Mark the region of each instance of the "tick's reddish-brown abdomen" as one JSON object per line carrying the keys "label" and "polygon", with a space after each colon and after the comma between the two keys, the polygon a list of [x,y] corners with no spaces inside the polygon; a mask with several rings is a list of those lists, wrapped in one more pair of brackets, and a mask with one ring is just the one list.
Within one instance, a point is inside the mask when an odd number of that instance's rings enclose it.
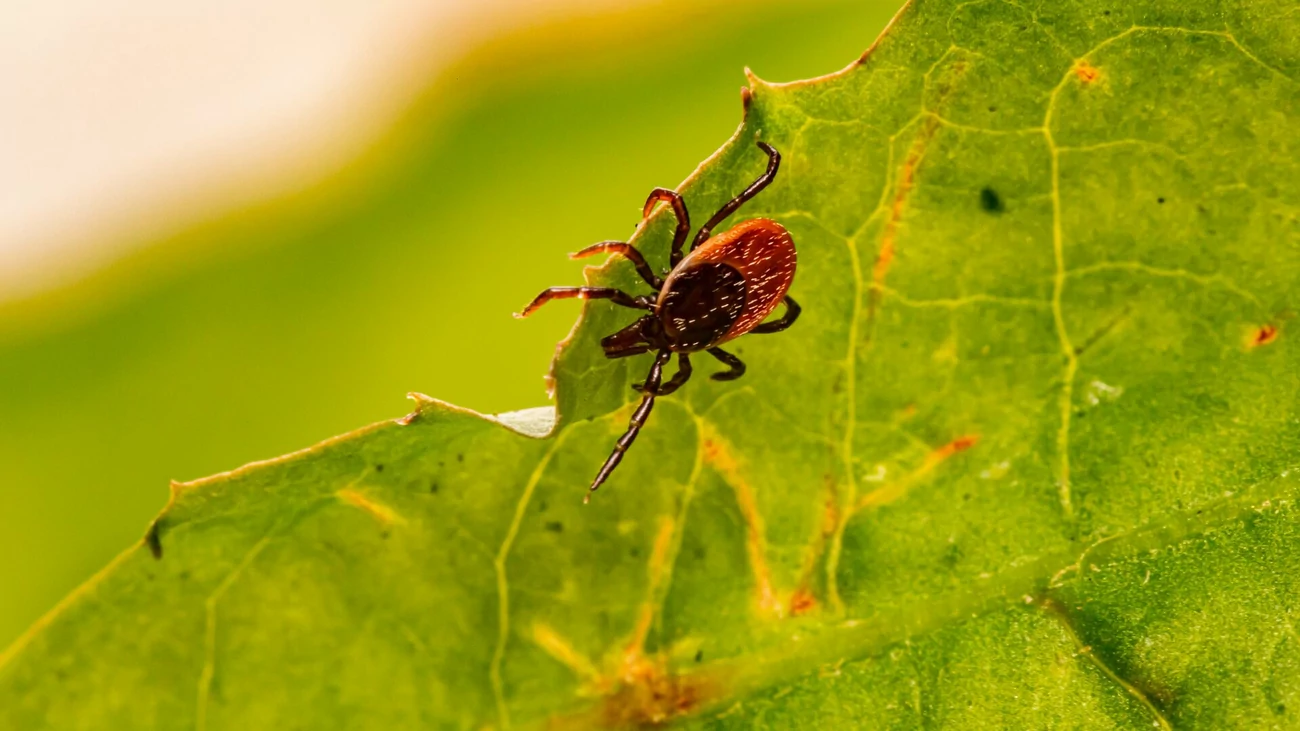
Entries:
{"label": "tick's reddish-brown abdomen", "polygon": [[792,282],[796,266],[796,251],[790,233],[776,221],[761,218],[746,221],[709,239],[687,255],[668,277],[661,292],[672,291],[673,280],[681,273],[703,263],[723,263],[739,271],[744,278],[746,295],[743,310],[731,326],[714,344],[719,344],[743,335],[765,320],[784,298]]}

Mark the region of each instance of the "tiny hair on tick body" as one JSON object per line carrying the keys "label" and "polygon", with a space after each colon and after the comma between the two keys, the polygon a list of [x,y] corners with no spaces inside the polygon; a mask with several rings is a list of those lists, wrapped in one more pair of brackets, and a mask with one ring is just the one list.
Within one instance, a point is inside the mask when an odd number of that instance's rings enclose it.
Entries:
{"label": "tiny hair on tick body", "polygon": [[[683,197],[674,191],[658,187],[651,192],[642,211],[647,217],[658,202],[669,204],[677,223],[671,247],[669,272],[662,278],[651,268],[640,251],[624,241],[599,242],[570,255],[574,259],[605,253],[621,255],[630,261],[641,278],[656,292],[652,295],[635,295],[607,287],[552,287],[542,292],[515,317],[526,317],[552,299],[605,299],[624,307],[649,311],[646,315],[600,341],[606,357],[613,359],[655,352],[646,380],[633,386],[644,395],[626,430],[593,480],[584,503],[613,472],[644,426],[657,397],[671,394],[688,381],[692,374],[691,353],[706,352],[729,368],[711,376],[714,381],[731,381],[743,376],[747,368],[741,360],[718,346],[748,333],[766,334],[783,331],[794,323],[802,310],[787,293],[794,277],[797,255],[791,234],[778,222],[762,218],[747,220],[715,236],[712,229],[774,181],[782,159],[776,149],[763,142],[756,143],[769,158],[767,168],[750,186],[724,205],[698,230],[687,253],[683,249],[692,227]],[[664,368],[675,353],[679,369],[668,381],[663,381]],[[786,304],[783,316],[770,322],[763,322],[782,303]]]}

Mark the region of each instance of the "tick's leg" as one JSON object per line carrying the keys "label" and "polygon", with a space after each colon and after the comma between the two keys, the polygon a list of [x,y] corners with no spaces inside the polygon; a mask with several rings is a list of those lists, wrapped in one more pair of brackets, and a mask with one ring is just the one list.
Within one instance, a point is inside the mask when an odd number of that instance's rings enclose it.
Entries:
{"label": "tick's leg", "polygon": [[663,349],[656,356],[647,378],[645,394],[640,404],[631,417],[628,429],[615,445],[614,449],[601,468],[588,491],[583,503],[589,502],[591,495],[608,477],[621,461],[624,454],[635,440],[651,412],[661,381],[663,366],[671,356],[671,352]]}
{"label": "tick's leg", "polygon": [[797,319],[801,312],[801,308],[792,297],[786,296],[783,300],[786,306],[786,310],[783,316],[779,319],[771,322],[763,323],[750,330],[751,333],[757,333],[761,334],[779,332],[789,328]]}
{"label": "tick's leg", "polygon": [[[661,385],[655,395],[664,396],[674,392],[688,381],[692,374],[692,367],[687,353],[679,353],[678,358],[678,371],[669,381]],[[645,382],[632,385],[634,390],[644,392],[646,385]]]}
{"label": "tick's leg", "polygon": [[724,364],[729,366],[730,370],[713,374],[710,378],[717,381],[728,381],[737,379],[744,375],[746,368],[745,364],[737,357],[719,348],[716,347],[708,349],[708,353],[716,358]]}
{"label": "tick's leg", "polygon": [[674,191],[662,188],[656,188],[650,194],[643,209],[643,217],[648,216],[656,203],[661,202],[666,202],[670,204],[677,220],[677,224],[671,249],[670,266],[674,269],[683,257],[683,247],[689,234],[690,228],[689,214],[681,196]]}
{"label": "tick's leg", "polygon": [[704,224],[698,231],[691,248],[693,250],[709,238],[713,228],[770,184],[777,174],[781,158],[780,154],[771,146],[763,142],[758,142],[757,146],[769,155],[769,163],[765,172],[761,175],[747,188],[732,200],[727,203]]}
{"label": "tick's leg", "polygon": [[639,251],[627,243],[616,241],[605,241],[587,247],[577,252],[570,254],[570,259],[577,259],[602,253],[613,253],[620,254],[631,262],[640,276],[645,281],[657,291],[662,288],[663,282],[653,271]]}
{"label": "tick's leg", "polygon": [[546,303],[554,299],[578,298],[583,299],[608,299],[619,305],[631,308],[644,309],[651,309],[653,301],[646,297],[635,297],[619,290],[610,288],[586,287],[553,287],[542,292],[519,313],[515,313],[515,317],[520,318],[526,317]]}

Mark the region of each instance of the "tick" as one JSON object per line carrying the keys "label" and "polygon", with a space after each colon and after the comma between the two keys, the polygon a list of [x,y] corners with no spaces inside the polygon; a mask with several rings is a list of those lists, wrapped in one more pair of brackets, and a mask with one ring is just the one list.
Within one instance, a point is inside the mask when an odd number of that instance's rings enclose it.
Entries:
{"label": "tick", "polygon": [[[789,328],[802,310],[787,293],[796,269],[796,253],[791,234],[776,221],[761,218],[745,221],[714,237],[711,230],[774,181],[780,164],[780,154],[770,145],[758,141],[757,146],[769,156],[768,168],[746,189],[723,206],[696,233],[688,254],[682,251],[691,228],[686,204],[678,193],[661,187],[651,191],[642,212],[647,217],[658,202],[669,203],[677,222],[670,257],[670,269],[664,279],[657,275],[637,249],[623,241],[608,241],[595,244],[570,255],[574,259],[605,253],[620,254],[631,262],[642,279],[656,292],[652,295],[632,295],[617,289],[601,287],[555,287],[545,290],[515,316],[524,318],[552,299],[606,299],[620,306],[648,311],[646,315],[600,341],[606,357],[613,359],[654,352],[655,356],[645,381],[633,387],[644,395],[626,430],[593,480],[584,502],[605,482],[635,440],[653,408],[656,397],[671,394],[688,381],[692,373],[690,354],[704,351],[729,368],[710,377],[716,381],[731,381],[743,376],[747,368],[741,360],[718,346],[748,333],[775,333]],[[662,382],[663,369],[675,353],[679,370],[666,382]],[[784,301],[785,313],[772,323],[763,321]]]}

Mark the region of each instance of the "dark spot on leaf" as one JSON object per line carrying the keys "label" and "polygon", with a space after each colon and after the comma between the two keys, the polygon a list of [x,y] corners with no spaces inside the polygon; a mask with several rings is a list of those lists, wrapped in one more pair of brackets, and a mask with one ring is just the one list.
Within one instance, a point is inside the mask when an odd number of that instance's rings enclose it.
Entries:
{"label": "dark spot on leaf", "polygon": [[964,493],[962,497],[963,500],[967,500],[967,501],[971,499],[971,494],[969,493]]}
{"label": "dark spot on leaf", "polygon": [[990,187],[983,187],[980,192],[980,203],[982,208],[986,211],[992,213],[1002,213],[1005,209],[1004,204],[998,193]]}
{"label": "dark spot on leaf", "polygon": [[632,547],[629,552],[629,555],[633,558],[640,558],[640,549],[636,547]]}
{"label": "dark spot on leaf", "polygon": [[1111,12],[1110,10],[1104,10],[1103,13],[1103,15],[1108,16],[1112,13]]}
{"label": "dark spot on leaf", "polygon": [[1098,80],[1101,75],[1101,71],[1085,60],[1079,60],[1073,68],[1075,76],[1084,84],[1090,84]]}
{"label": "dark spot on leaf", "polygon": [[706,554],[705,550],[701,547],[696,546],[692,552],[694,558],[698,560],[703,560]]}
{"label": "dark spot on leaf", "polygon": [[457,456],[457,461],[463,463],[464,461],[464,457],[463,453],[458,453]]}
{"label": "dark spot on leaf", "polygon": [[1020,31],[1023,31],[1027,30],[1027,26],[1025,25],[1021,25],[1018,27]]}
{"label": "dark spot on leaf", "polygon": [[437,481],[431,482],[429,490],[431,494],[437,494],[439,490],[439,485]]}
{"label": "dark spot on leaf", "polygon": [[384,469],[384,465],[382,464],[376,464],[374,469],[378,472],[382,472]]}
{"label": "dark spot on leaf", "polygon": [[953,569],[962,557],[962,552],[959,546],[955,543],[950,543],[945,550],[941,558],[941,562],[949,569]]}
{"label": "dark spot on leaf", "polygon": [[163,555],[163,550],[160,539],[160,520],[156,520],[150,526],[145,537],[145,541],[153,557],[159,561]]}
{"label": "dark spot on leaf", "polygon": [[1158,197],[1157,199],[1157,203],[1159,204],[1163,204],[1165,202],[1165,198],[1163,197]]}
{"label": "dark spot on leaf", "polygon": [[386,530],[385,530],[380,533],[380,535],[382,539],[387,540],[390,536],[390,532]]}
{"label": "dark spot on leaf", "polygon": [[997,111],[997,107],[995,106],[988,106],[988,111],[992,113]]}
{"label": "dark spot on leaf", "polygon": [[1275,341],[1278,335],[1278,330],[1277,326],[1270,324],[1266,324],[1259,327],[1255,332],[1249,343],[1250,346],[1255,347],[1269,344]]}
{"label": "dark spot on leaf", "polygon": [[699,650],[695,655],[694,659],[696,663],[702,662],[703,658],[703,651]]}
{"label": "dark spot on leaf", "polygon": [[539,512],[546,512],[548,509],[548,503],[544,500],[539,501]]}
{"label": "dark spot on leaf", "polygon": [[545,525],[546,530],[556,533],[561,533],[563,530],[563,526],[562,522],[558,521],[548,521]]}

